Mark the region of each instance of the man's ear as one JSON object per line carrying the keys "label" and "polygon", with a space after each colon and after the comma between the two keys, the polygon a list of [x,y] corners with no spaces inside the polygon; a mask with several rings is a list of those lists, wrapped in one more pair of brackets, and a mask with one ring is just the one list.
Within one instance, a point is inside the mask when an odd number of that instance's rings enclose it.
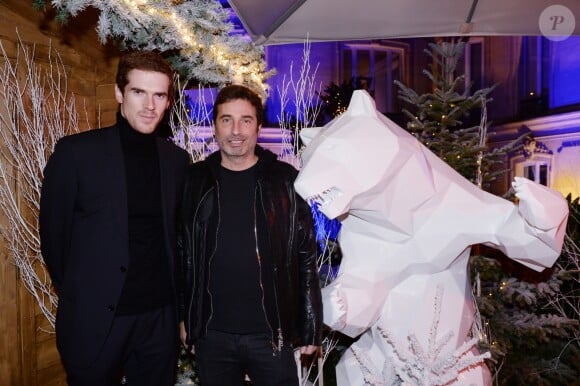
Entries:
{"label": "man's ear", "polygon": [[117,84],[115,86],[115,97],[117,102],[119,103],[123,103],[123,94],[119,88]]}

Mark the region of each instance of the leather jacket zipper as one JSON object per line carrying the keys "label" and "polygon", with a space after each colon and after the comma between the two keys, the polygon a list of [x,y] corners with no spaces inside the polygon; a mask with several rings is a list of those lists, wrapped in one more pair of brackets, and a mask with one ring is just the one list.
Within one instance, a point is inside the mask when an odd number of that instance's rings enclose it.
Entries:
{"label": "leather jacket zipper", "polygon": [[[262,273],[261,256],[259,252],[259,248],[257,226],[257,212],[256,207],[258,203],[257,200],[257,195],[255,192],[254,203],[254,230],[256,246],[256,251],[259,267],[260,287],[262,291],[262,307],[266,321],[270,329],[270,333],[272,344],[273,354],[274,356],[281,351],[283,344],[283,336],[281,327],[277,293],[276,286],[277,265],[274,264],[273,286],[275,306],[276,308],[276,314],[278,322],[277,337],[277,342],[274,341],[273,337],[274,335],[272,325],[267,314],[265,304],[265,293],[262,278]],[[260,192],[260,202],[263,212],[266,213],[265,209],[263,205],[264,201],[260,183],[258,180],[256,190]]]}
{"label": "leather jacket zipper", "polygon": [[219,229],[221,221],[221,213],[219,187],[219,183],[216,179],[217,213],[218,214],[217,219],[216,230],[215,235],[214,248],[208,260],[207,271],[208,269],[208,277],[206,291],[208,293],[210,306],[210,313],[204,328],[205,332],[204,336],[207,336],[207,332],[209,324],[213,316],[213,302],[211,293],[210,289],[211,275],[211,264],[216,252],[217,248],[218,237]]}
{"label": "leather jacket zipper", "polygon": [[[215,187],[213,187],[204,194],[200,200],[198,205],[195,211],[192,222],[192,233],[191,237],[192,243],[191,250],[192,256],[195,252],[195,224],[198,213],[200,208],[202,204],[206,198]],[[192,270],[193,279],[192,277],[192,288],[191,295],[189,303],[189,312],[187,316],[187,324],[188,330],[190,334],[192,333],[191,322],[191,314],[193,301],[195,297],[196,276],[196,270],[194,267]],[[205,329],[207,335],[207,326],[209,323],[209,318],[206,324]],[[212,255],[215,254],[215,248],[217,248],[217,242]],[[196,262],[192,258],[192,264],[196,264]],[[213,307],[210,313],[210,318],[213,311]],[[219,225],[219,216],[218,218],[218,227]],[[217,231],[216,233],[216,242],[217,240]],[[209,290],[209,281],[207,287]],[[218,197],[219,195],[219,188],[218,191]],[[211,307],[211,301],[210,304]]]}
{"label": "leather jacket zipper", "polygon": [[[262,307],[266,321],[270,329],[273,349],[273,356],[282,350],[284,340],[280,318],[279,306],[276,279],[278,268],[276,263],[274,263],[274,269],[273,286],[276,316],[278,321],[277,338],[277,342],[274,341],[274,334],[271,322],[268,317],[265,305],[265,293],[262,278],[262,263],[259,249],[257,225],[257,205],[261,203],[262,209],[266,214],[260,181],[258,181],[254,197],[254,230],[256,249],[256,255],[259,268],[259,283],[262,293]],[[192,234],[192,254],[195,250],[194,244],[195,242],[195,221],[201,205],[213,189],[216,189],[218,210],[218,218],[216,228],[214,248],[208,260],[208,270],[210,266],[217,248],[217,241],[220,223],[219,181],[216,181],[216,185],[207,191],[202,197],[193,217]],[[293,203],[290,218],[289,240],[287,245],[288,249],[288,256],[291,256],[294,234],[294,229],[296,218],[296,207],[293,199]],[[210,306],[210,314],[204,326],[204,332],[207,336],[208,325],[213,315],[213,305],[211,299],[210,283],[211,277],[208,276],[206,290],[209,296]],[[187,322],[191,334],[191,313],[193,301],[195,297],[194,289],[193,288],[189,304],[189,310]],[[195,288],[195,269],[193,269],[193,276],[192,284]],[[260,197],[260,203],[258,203],[257,194],[258,189]]]}

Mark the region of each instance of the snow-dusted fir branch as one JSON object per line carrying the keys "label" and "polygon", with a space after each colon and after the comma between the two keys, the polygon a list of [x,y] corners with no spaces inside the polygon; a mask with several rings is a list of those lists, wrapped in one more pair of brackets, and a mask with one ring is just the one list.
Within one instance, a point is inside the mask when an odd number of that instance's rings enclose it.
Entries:
{"label": "snow-dusted fir branch", "polygon": [[364,370],[366,382],[372,384],[387,385],[408,384],[420,386],[446,385],[456,380],[461,372],[479,364],[486,358],[490,358],[490,352],[474,356],[471,350],[477,342],[476,338],[470,339],[454,350],[443,350],[449,345],[454,334],[450,330],[438,338],[438,331],[441,309],[441,301],[443,288],[440,284],[437,288],[434,305],[434,314],[428,339],[428,346],[424,349],[414,332],[408,335],[408,344],[404,344],[396,339],[390,331],[379,326],[378,331],[392,349],[395,356],[392,361],[386,361],[382,369],[375,368],[363,352],[353,352]]}
{"label": "snow-dusted fir branch", "polygon": [[[562,254],[556,263],[556,270],[559,283],[569,282],[564,291],[561,285],[556,291],[550,292],[545,291],[545,287],[542,288],[544,293],[549,293],[549,306],[558,312],[559,315],[566,317],[575,323],[571,337],[575,342],[576,345],[580,345],[580,313],[580,248],[578,235],[574,238],[574,232],[568,232],[565,237]],[[576,203],[569,206],[570,210],[568,224],[580,224],[580,206]]]}
{"label": "snow-dusted fir branch", "polygon": [[[223,84],[233,82],[244,84],[266,97],[267,91],[265,81],[272,73],[266,70],[263,48],[255,45],[246,37],[239,34],[231,34],[233,27],[229,21],[230,13],[222,7],[219,1],[210,0],[51,0],[50,4],[57,10],[59,19],[66,22],[69,17],[74,17],[90,6],[100,11],[97,29],[98,35],[103,43],[111,39],[121,42],[124,46],[135,49],[176,53],[169,58],[176,70],[187,78],[193,78],[205,84]],[[39,8],[44,8],[49,0],[36,0],[35,5]]]}
{"label": "snow-dusted fir branch", "polygon": [[372,362],[366,353],[360,349],[353,347],[351,349],[355,358],[359,364],[363,374],[365,384],[376,386],[395,386],[401,385],[401,380],[397,375],[395,371],[393,361],[385,360],[380,369]]}
{"label": "snow-dusted fir branch", "polygon": [[[521,382],[533,383],[550,382],[563,383],[570,366],[570,359],[580,344],[580,331],[579,327],[580,313],[580,272],[579,247],[569,233],[565,238],[562,254],[555,264],[549,277],[537,283],[499,275],[498,279],[490,279],[500,267],[496,260],[488,258],[480,258],[487,276],[486,284],[482,278],[482,293],[474,293],[478,301],[478,306],[486,317],[484,325],[487,336],[481,342],[484,347],[489,347],[494,354],[492,370],[494,379],[514,379],[520,377],[518,359],[524,360],[528,370]],[[575,224],[574,216],[575,208],[571,204],[569,221]],[[527,342],[523,348],[518,345],[523,341]],[[534,350],[533,347],[541,347],[543,351]],[[559,381],[554,381],[554,376],[561,377]],[[534,372],[538,378],[534,378]]]}
{"label": "snow-dusted fir branch", "polygon": [[47,67],[37,65],[34,60],[34,47],[27,47],[19,40],[17,45],[16,58],[9,58],[0,41],[0,47],[3,58],[3,64],[0,68],[0,111],[0,129],[2,146],[0,150],[0,205],[3,215],[8,219],[8,227],[1,227],[1,235],[6,241],[8,250],[19,271],[20,276],[26,288],[36,300],[41,311],[53,328],[57,301],[57,296],[52,287],[40,250],[40,242],[38,232],[38,217],[42,172],[47,159],[58,139],[66,134],[78,131],[78,118],[74,96],[68,93],[66,71],[59,57],[50,48]]}
{"label": "snow-dusted fir branch", "polygon": [[[505,310],[504,314],[509,317],[510,328],[521,333],[529,331],[534,331],[538,339],[543,342],[547,342],[553,337],[564,337],[580,342],[580,334],[578,330],[580,315],[580,297],[578,291],[580,284],[580,264],[579,259],[580,249],[576,242],[571,236],[566,234],[563,247],[563,253],[557,261],[553,270],[553,274],[545,280],[537,283],[520,280],[512,277],[502,280],[499,287],[502,298],[509,303],[518,305],[518,307],[511,307]],[[541,312],[533,313],[527,312],[526,307],[536,307]],[[570,221],[575,221],[575,208],[571,206]]]}

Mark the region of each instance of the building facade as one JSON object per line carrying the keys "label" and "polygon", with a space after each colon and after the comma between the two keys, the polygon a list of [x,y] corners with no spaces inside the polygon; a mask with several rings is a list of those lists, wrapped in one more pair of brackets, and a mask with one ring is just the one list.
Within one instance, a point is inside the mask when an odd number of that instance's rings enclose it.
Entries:
{"label": "building facade", "polygon": [[[488,106],[488,120],[491,124],[490,147],[499,146],[525,133],[530,134],[525,149],[509,154],[505,161],[510,171],[492,187],[496,193],[505,193],[513,176],[525,176],[576,198],[580,193],[580,171],[578,167],[580,158],[580,36],[572,36],[558,42],[540,36],[499,37],[471,37],[466,40],[465,51],[458,69],[473,90],[495,85]],[[432,83],[423,73],[423,69],[429,68],[431,58],[424,52],[434,38],[369,41],[310,43],[266,47],[266,59],[269,66],[278,72],[270,80],[270,97],[267,103],[267,122],[273,127],[283,111],[297,111],[292,102],[305,97],[298,95],[304,88],[294,86],[306,83],[315,97],[325,92],[330,85],[351,82],[355,88],[365,88],[373,95],[378,109],[399,124],[404,125],[405,121],[401,111],[403,107],[394,81],[398,80],[420,94],[431,91]]]}

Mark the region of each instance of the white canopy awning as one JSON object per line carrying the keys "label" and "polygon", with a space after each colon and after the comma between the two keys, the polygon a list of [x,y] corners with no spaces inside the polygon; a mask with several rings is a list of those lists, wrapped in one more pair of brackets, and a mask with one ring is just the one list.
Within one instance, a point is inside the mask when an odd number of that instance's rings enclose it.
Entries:
{"label": "white canopy awning", "polygon": [[471,35],[535,35],[548,34],[569,36],[571,34],[580,35],[580,0],[373,0],[228,0],[252,39],[258,44],[274,44],[302,42],[307,38],[311,41],[364,40],[413,37]]}

